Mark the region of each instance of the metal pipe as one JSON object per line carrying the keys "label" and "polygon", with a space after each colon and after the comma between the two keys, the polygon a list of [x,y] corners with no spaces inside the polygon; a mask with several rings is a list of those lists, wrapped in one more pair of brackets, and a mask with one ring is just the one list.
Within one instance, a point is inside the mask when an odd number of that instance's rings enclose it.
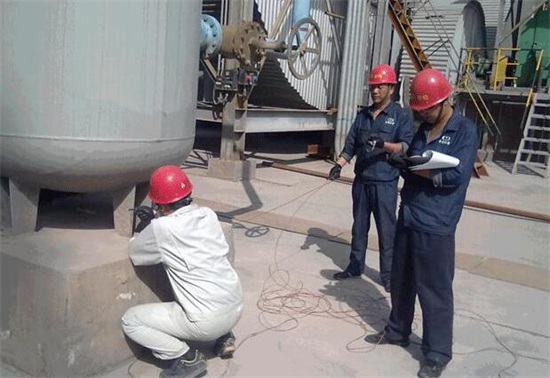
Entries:
{"label": "metal pipe", "polygon": [[464,207],[470,207],[490,211],[502,214],[511,215],[534,220],[540,221],[546,223],[550,223],[550,216],[544,214],[527,211],[496,205],[476,201],[466,200]]}
{"label": "metal pipe", "polygon": [[347,22],[344,43],[344,47],[340,80],[338,104],[338,110],[335,128],[335,139],[334,143],[336,156],[340,153],[345,143],[346,136],[357,113],[357,109],[361,99],[361,94],[364,81],[365,72],[364,68],[367,42],[367,35],[369,28],[369,11],[371,1],[355,0],[349,0],[346,18]]}
{"label": "metal pipe", "polygon": [[292,23],[293,25],[297,22],[303,18],[309,17],[310,15],[310,0],[294,0],[293,2],[292,13]]}
{"label": "metal pipe", "polygon": [[[542,1],[540,4],[533,8],[533,10],[527,15],[519,20],[518,18],[516,25],[503,36],[500,40],[496,40],[497,42],[496,47],[500,46],[508,37],[514,33],[517,33],[517,29],[518,29],[522,26],[534,15],[538,12],[541,7],[546,6],[544,5],[548,3],[548,1]],[[521,10],[518,4],[518,14],[520,15]],[[512,3],[511,8],[513,5]]]}
{"label": "metal pipe", "polygon": [[[310,17],[310,0],[294,0],[292,10],[292,25],[294,25],[299,21],[304,18]],[[300,30],[296,35],[296,37],[292,44],[300,45],[305,38],[306,32]]]}
{"label": "metal pipe", "polygon": [[[494,212],[499,214],[508,215],[539,221],[546,223],[550,223],[550,216],[544,214],[511,208],[487,203],[469,200],[466,200],[464,206],[467,207]],[[267,161],[263,161],[262,165],[279,169],[328,179],[328,174],[302,168],[294,167],[280,163]],[[345,177],[340,177],[337,181],[347,183],[352,183],[353,179]]]}
{"label": "metal pipe", "polygon": [[269,40],[253,39],[249,41],[250,45],[261,48],[267,50],[282,51],[285,47],[285,41],[283,40]]}

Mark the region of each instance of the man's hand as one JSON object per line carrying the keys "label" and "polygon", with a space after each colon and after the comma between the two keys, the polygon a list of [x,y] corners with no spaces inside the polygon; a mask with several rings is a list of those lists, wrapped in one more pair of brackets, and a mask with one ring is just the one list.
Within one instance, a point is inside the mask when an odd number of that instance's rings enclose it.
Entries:
{"label": "man's hand", "polygon": [[[139,206],[135,208],[129,210],[134,212],[134,217],[132,235],[136,232],[141,232],[146,227],[150,224],[151,220],[155,218],[155,212],[151,207],[147,206]],[[140,223],[136,227],[136,217],[140,219]]]}
{"label": "man's hand", "polygon": [[385,141],[377,134],[373,134],[368,137],[367,142],[372,148],[383,148],[384,146]]}
{"label": "man's hand", "polygon": [[335,180],[339,178],[340,178],[342,168],[340,165],[336,164],[331,168],[331,169],[329,173],[329,177],[327,177],[331,180]]}
{"label": "man's hand", "polygon": [[410,159],[404,152],[400,151],[396,151],[388,155],[388,163],[393,166],[399,169],[408,169],[411,165],[412,163]]}
{"label": "man's hand", "polygon": [[138,206],[138,207],[134,209],[134,211],[136,215],[141,221],[142,222],[150,223],[152,219],[156,218],[155,217],[155,214],[152,208],[148,206]]}

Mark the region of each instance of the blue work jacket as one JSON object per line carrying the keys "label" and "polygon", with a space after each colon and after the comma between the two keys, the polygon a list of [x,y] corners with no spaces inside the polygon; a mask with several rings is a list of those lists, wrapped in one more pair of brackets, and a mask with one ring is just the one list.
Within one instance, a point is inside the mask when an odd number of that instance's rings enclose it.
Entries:
{"label": "blue work jacket", "polygon": [[373,106],[363,109],[356,117],[346,138],[345,145],[340,155],[348,162],[356,155],[354,171],[356,179],[366,183],[373,182],[385,182],[396,180],[399,176],[399,170],[387,163],[387,155],[383,149],[373,148],[365,143],[370,135],[377,134],[386,142],[397,143],[402,143],[405,152],[414,134],[412,115],[409,111],[402,108],[399,104],[392,102],[374,119],[372,115]]}
{"label": "blue work jacket", "polygon": [[472,174],[478,147],[478,134],[476,125],[470,120],[454,112],[438,137],[430,143],[426,143],[430,125],[422,124],[412,140],[408,152],[409,156],[421,155],[425,150],[432,150],[458,158],[460,162],[457,167],[430,170],[431,180],[406,171],[403,175],[405,179],[401,194],[400,217],[406,226],[423,232],[441,235],[453,234],[460,218],[465,200],[467,188]]}

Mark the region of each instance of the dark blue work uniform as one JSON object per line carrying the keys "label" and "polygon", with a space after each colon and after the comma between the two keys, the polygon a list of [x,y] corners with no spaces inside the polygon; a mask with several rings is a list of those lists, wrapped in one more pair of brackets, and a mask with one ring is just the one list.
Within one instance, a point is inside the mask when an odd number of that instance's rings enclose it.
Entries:
{"label": "dark blue work uniform", "polygon": [[346,270],[353,275],[360,275],[364,270],[371,214],[373,212],[378,234],[380,257],[380,277],[383,284],[389,282],[396,221],[397,191],[397,183],[399,176],[399,170],[387,163],[387,155],[383,149],[371,147],[365,142],[371,134],[378,134],[385,142],[402,143],[405,152],[413,136],[413,125],[411,113],[403,109],[399,104],[392,102],[373,119],[373,106],[363,109],[356,117],[347,136],[341,156],[348,162],[356,155],[356,160],[354,169],[355,177],[352,188],[353,214],[353,219],[350,261]]}
{"label": "dark blue work uniform", "polygon": [[423,124],[414,137],[408,151],[409,156],[419,155],[426,150],[432,150],[458,158],[460,162],[457,167],[431,170],[431,180],[408,172],[404,174],[404,185],[401,191],[401,203],[399,211],[391,278],[391,293],[392,308],[386,331],[387,338],[396,340],[409,338],[413,320],[415,298],[418,293],[423,316],[423,330],[422,349],[426,359],[445,366],[452,359],[453,307],[453,296],[452,283],[454,276],[455,246],[455,233],[465,200],[466,192],[473,169],[478,145],[478,135],[475,123],[455,112],[448,121],[440,135],[427,143],[428,125]]}

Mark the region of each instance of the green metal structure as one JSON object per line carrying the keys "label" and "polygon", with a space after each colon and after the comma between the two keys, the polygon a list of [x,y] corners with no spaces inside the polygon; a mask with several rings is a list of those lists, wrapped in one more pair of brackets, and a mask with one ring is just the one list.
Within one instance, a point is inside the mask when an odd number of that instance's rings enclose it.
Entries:
{"label": "green metal structure", "polygon": [[[530,87],[535,86],[539,88],[548,87],[550,75],[550,9],[547,7],[541,7],[530,20],[529,20],[522,26],[517,46],[521,50],[517,53],[518,71],[516,74],[518,81],[517,85],[521,87]],[[542,57],[539,56],[542,49]],[[537,73],[537,66],[540,64],[539,68]]]}

